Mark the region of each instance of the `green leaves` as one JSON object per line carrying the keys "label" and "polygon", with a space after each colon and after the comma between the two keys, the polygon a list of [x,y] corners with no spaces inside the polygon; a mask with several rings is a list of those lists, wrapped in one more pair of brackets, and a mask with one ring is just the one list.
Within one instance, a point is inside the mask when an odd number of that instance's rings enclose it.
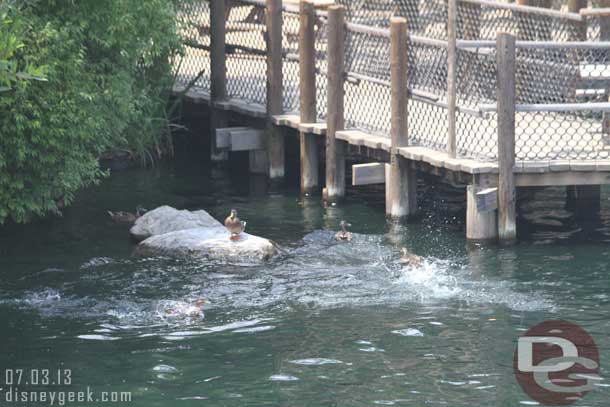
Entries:
{"label": "green leaves", "polygon": [[69,203],[78,189],[96,182],[106,174],[99,169],[98,156],[109,150],[125,149],[140,157],[145,164],[152,161],[171,148],[165,110],[167,104],[166,93],[172,82],[170,60],[181,48],[173,5],[170,0],[115,0],[108,2],[85,1],[77,3],[52,0],[23,1],[19,7],[0,1],[0,224],[9,218],[17,222],[24,222],[50,212],[58,212],[57,201]]}

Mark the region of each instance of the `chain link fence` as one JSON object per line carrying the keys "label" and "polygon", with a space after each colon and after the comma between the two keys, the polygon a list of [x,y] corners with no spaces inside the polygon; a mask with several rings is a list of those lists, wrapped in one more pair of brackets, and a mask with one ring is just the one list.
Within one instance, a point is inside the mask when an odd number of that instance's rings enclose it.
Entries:
{"label": "chain link fence", "polygon": [[[524,41],[516,42],[516,159],[528,161],[602,159],[609,158],[609,142],[610,44],[601,42],[574,42],[586,39],[607,40],[610,32],[610,20],[604,15],[567,13],[554,3],[548,8],[533,11],[513,4],[481,0],[459,0],[457,4],[457,35],[459,39],[456,51],[456,139],[458,155],[483,161],[497,161],[496,64],[495,31],[500,30],[511,32]],[[390,137],[391,107],[389,20],[392,15],[406,15],[408,22],[409,143],[442,151],[447,150],[448,128],[447,91],[448,60],[447,25],[447,0],[338,0],[346,6],[347,23],[345,49],[345,128]],[[227,2],[227,90],[230,97],[265,106],[266,88],[265,2],[231,0]],[[179,81],[185,84],[196,78],[196,86],[209,91],[209,1],[194,0],[182,4],[179,15],[186,46],[185,56],[176,68]],[[298,55],[299,13],[295,7],[284,7],[282,35],[284,112],[299,112],[299,60]],[[316,92],[318,118],[325,120],[327,103],[327,48],[326,17],[319,11],[316,18]]]}
{"label": "chain link fence", "polygon": [[177,61],[174,67],[174,72],[177,81],[180,85],[187,86],[193,81],[195,87],[201,89],[206,92],[210,92],[210,13],[208,0],[193,0],[178,3],[177,17],[178,16],[180,32],[182,36],[184,45],[184,53]]}

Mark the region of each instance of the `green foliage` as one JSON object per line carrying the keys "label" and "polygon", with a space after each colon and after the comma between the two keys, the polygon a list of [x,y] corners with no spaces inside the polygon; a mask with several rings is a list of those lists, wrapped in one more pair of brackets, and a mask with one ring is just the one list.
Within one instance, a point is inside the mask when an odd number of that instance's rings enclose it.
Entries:
{"label": "green foliage", "polygon": [[58,210],[58,203],[69,203],[78,189],[95,182],[104,175],[98,165],[98,157],[108,150],[127,150],[141,157],[145,162],[153,160],[171,149],[167,120],[165,116],[168,92],[171,87],[171,61],[180,48],[173,5],[170,0],[91,0],[87,1],[47,0],[30,1],[17,7],[0,1],[0,85],[6,90],[0,93],[0,223],[9,218],[19,222]]}

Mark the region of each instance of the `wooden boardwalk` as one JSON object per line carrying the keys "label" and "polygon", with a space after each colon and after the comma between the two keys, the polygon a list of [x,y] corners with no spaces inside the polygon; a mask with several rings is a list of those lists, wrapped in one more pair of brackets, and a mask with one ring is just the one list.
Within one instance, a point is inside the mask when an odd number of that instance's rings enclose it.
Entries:
{"label": "wooden boardwalk", "polygon": [[[346,24],[351,44],[336,43],[339,37],[333,37],[333,19],[343,18],[339,7],[331,7],[329,14],[315,14],[314,9],[287,7],[273,17],[283,19],[283,30],[274,30],[275,19],[247,23],[253,7],[263,9],[264,3],[251,1],[234,2],[227,24],[216,25],[216,30],[222,30],[224,57],[222,61],[213,61],[214,28],[205,12],[192,19],[197,30],[186,34],[201,36],[198,47],[188,47],[178,69],[179,84],[174,87],[174,93],[181,95],[197,72],[201,77],[185,93],[189,99],[210,106],[213,117],[233,112],[257,118],[273,135],[286,126],[297,130],[301,138],[301,160],[316,159],[317,153],[302,143],[311,136],[325,137],[366,152],[367,156],[398,165],[406,165],[414,171],[425,171],[472,186],[473,196],[469,195],[468,238],[495,238],[497,229],[490,227],[503,212],[502,206],[515,203],[498,201],[498,210],[476,206],[477,193],[499,187],[501,196],[503,179],[507,180],[509,188],[552,185],[577,186],[610,184],[610,151],[607,146],[608,132],[606,111],[610,111],[610,103],[518,103],[515,94],[503,96],[501,102],[513,110],[506,114],[484,90],[483,100],[477,89],[475,106],[467,102],[472,87],[465,83],[454,87],[455,97],[451,99],[447,66],[430,67],[428,59],[443,55],[448,65],[452,59],[446,55],[451,43],[413,37],[403,43],[392,42],[390,30]],[[545,80],[545,76],[559,76],[566,65],[570,70],[566,82],[572,93],[600,92],[592,83],[610,83],[610,44],[570,43],[560,52],[563,63],[549,62],[550,66],[560,66],[552,72],[526,76],[527,80]],[[546,48],[559,49],[557,44],[541,44],[539,51],[530,51],[538,44],[514,42],[506,57],[517,73],[517,98],[526,97],[547,85],[533,82],[530,89],[523,81],[523,61],[531,59],[532,52],[544,56]],[[485,76],[491,68],[495,82],[496,42],[462,42],[454,48],[456,52],[474,52],[475,59],[463,59],[471,66],[457,66],[457,72],[479,71]],[[418,73],[402,84],[389,72],[390,48],[396,51],[395,59],[413,52],[410,47],[426,49],[415,53],[422,61],[409,57],[407,70]],[[504,178],[501,149],[499,134],[505,120],[513,120],[515,124],[505,128],[511,140],[510,175]],[[281,166],[281,172],[271,171],[283,175],[283,138],[270,135],[267,149],[279,142],[281,158],[268,150],[270,166]],[[392,136],[396,108],[406,111],[398,145]],[[358,55],[379,59],[377,66],[355,66],[353,60]],[[334,169],[343,153],[327,150],[326,166]],[[345,52],[346,67],[333,67],[328,63],[337,52]],[[327,115],[339,103],[342,120],[327,125]],[[409,214],[414,206],[398,195],[399,214]],[[396,98],[396,82],[410,95],[402,102]],[[280,59],[281,75],[268,68],[275,57]],[[455,112],[455,136],[450,138],[450,111]],[[221,85],[214,81],[214,70],[222,72],[226,80]],[[224,89],[221,97],[213,97],[213,83]],[[307,41],[311,41],[311,57],[302,58]],[[303,12],[311,13],[309,26],[303,26]],[[279,80],[283,85],[270,92],[268,84]],[[354,42],[357,35],[369,35],[368,42]],[[387,173],[379,179],[391,190]],[[318,178],[304,171],[301,180]],[[574,66],[578,67],[578,84],[574,85]],[[499,82],[493,94],[504,95]],[[226,119],[214,118],[213,123],[226,123]],[[336,88],[337,73],[339,68],[340,88]],[[275,7],[281,7],[281,0],[274,0]],[[272,50],[274,41],[282,46]],[[327,190],[335,191],[336,187],[327,185]],[[332,111],[333,120],[337,120],[337,112]]]}

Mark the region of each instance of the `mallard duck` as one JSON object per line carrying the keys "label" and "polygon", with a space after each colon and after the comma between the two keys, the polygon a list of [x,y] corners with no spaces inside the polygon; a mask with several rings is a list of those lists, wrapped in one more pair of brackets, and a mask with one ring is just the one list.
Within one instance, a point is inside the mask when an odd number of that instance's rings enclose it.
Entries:
{"label": "mallard duck", "polygon": [[244,231],[246,226],[246,222],[239,219],[237,215],[237,211],[234,209],[232,209],[229,216],[225,220],[224,224],[227,229],[230,233],[230,240],[239,240],[239,235]]}
{"label": "mallard duck", "polygon": [[401,255],[402,255],[399,261],[404,264],[407,265],[418,268],[419,267],[420,267],[423,260],[423,258],[410,252],[407,248],[403,247],[402,249],[401,247]]}
{"label": "mallard duck", "polygon": [[204,299],[200,298],[192,303],[188,303],[180,301],[163,301],[158,304],[157,309],[157,313],[160,317],[164,318],[168,317],[173,318],[203,318],[204,316],[203,306],[206,302]]}
{"label": "mallard duck", "polygon": [[133,223],[147,211],[147,210],[139,206],[136,209],[135,213],[120,211],[115,212],[111,211],[106,211],[112,220],[118,223]]}
{"label": "mallard duck", "polygon": [[348,231],[347,232],[347,227],[353,226],[344,220],[343,219],[340,223],[341,231],[336,233],[335,236],[335,240],[340,241],[346,241],[348,242],[352,240],[352,233]]}

